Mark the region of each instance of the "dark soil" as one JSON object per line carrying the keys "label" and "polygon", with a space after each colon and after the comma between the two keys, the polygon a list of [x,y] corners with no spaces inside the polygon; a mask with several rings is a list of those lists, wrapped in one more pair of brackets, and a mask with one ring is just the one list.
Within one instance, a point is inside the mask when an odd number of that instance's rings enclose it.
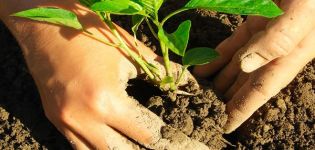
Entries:
{"label": "dark soil", "polygon": [[36,86],[32,78],[29,73],[23,58],[22,52],[14,38],[0,21],[0,96],[0,149],[9,149],[7,150],[17,149],[71,149],[66,140],[45,117],[41,104],[39,94],[36,88]]}
{"label": "dark soil", "polygon": [[[222,127],[226,123],[227,119],[227,115],[225,113],[225,104],[219,100],[215,94],[210,88],[207,88],[203,91],[197,91],[201,93],[195,96],[190,96],[178,95],[175,100],[173,100],[167,96],[157,96],[150,98],[145,106],[158,115],[168,124],[172,127],[177,129],[181,131],[188,136],[193,138],[204,143],[211,149],[221,149],[225,147],[227,142],[222,136],[223,132]],[[187,86],[190,93],[193,87]]]}
{"label": "dark soil", "polygon": [[[194,87],[185,88],[192,93],[198,92],[197,96],[192,97],[186,96],[179,96],[170,98],[156,90],[143,96],[143,91],[134,97],[139,99],[141,103],[157,114],[167,123],[172,127],[177,128],[185,134],[206,144],[212,149],[220,149],[226,147],[228,149],[315,149],[315,96],[314,92],[315,84],[315,61],[313,61],[298,75],[296,79],[256,113],[249,121],[238,130],[232,134],[222,138],[222,132],[221,128],[226,121],[226,115],[224,114],[225,106],[217,97],[213,92],[210,85],[205,85],[203,90],[199,90]],[[40,98],[34,82],[29,73],[25,64],[20,48],[8,30],[0,22],[0,126],[0,149],[71,149],[69,145],[65,139],[45,117],[40,102]],[[234,16],[204,11],[189,11],[171,20],[166,24],[169,31],[174,31],[180,22],[188,19],[192,20],[191,40],[189,47],[205,46],[210,47],[214,47],[221,41],[230,35],[232,32],[244,19],[240,16]],[[149,46],[155,50],[157,50],[156,42],[148,31],[146,26],[143,25],[140,29],[139,38]],[[180,2],[173,0],[169,0],[167,6],[162,9],[162,15],[182,5],[185,1]],[[119,23],[127,29],[129,20],[119,18]],[[136,81],[130,83],[131,92],[135,93],[132,89],[133,85],[140,83],[147,87],[147,84]],[[166,137],[174,131],[165,128],[163,134]],[[179,58],[173,57],[174,60],[178,62]],[[230,141],[235,147],[231,146]]]}
{"label": "dark soil", "polygon": [[[134,95],[134,99],[135,98],[140,101],[141,104],[148,108],[159,116],[171,127],[177,129],[182,132],[186,135],[194,139],[204,143],[212,149],[221,149],[225,147],[228,142],[222,137],[223,133],[222,127],[226,123],[227,119],[227,115],[225,113],[225,104],[219,100],[214,92],[208,87],[204,87],[202,91],[201,89],[191,82],[186,86],[181,88],[186,91],[190,93],[195,93],[195,96],[191,96],[168,94],[163,94],[159,92],[157,88],[149,85],[143,81],[133,80],[129,82],[127,90],[130,95]],[[162,135],[168,136],[173,133],[168,130],[162,130]],[[139,93],[147,93],[146,95],[142,95]],[[152,96],[153,95],[162,95],[160,96]],[[150,93],[152,97],[149,97]],[[157,93],[151,92],[153,91]]]}

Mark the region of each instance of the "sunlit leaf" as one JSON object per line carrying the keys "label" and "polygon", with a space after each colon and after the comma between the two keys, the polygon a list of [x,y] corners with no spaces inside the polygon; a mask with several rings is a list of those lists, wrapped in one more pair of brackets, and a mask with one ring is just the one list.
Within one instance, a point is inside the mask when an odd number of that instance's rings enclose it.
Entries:
{"label": "sunlit leaf", "polygon": [[184,56],[188,43],[190,30],[191,26],[191,22],[192,21],[188,20],[179,25],[178,29],[173,33],[169,34],[164,31],[163,29],[159,29],[158,36],[161,41],[166,44],[167,47],[176,54],[182,56]]}
{"label": "sunlit leaf", "polygon": [[250,15],[257,15],[261,16],[270,17],[269,18],[278,16],[282,14],[283,13],[281,9],[271,0],[190,0],[185,6],[185,8],[195,9],[197,8],[210,10],[227,13],[233,14]]}
{"label": "sunlit leaf", "polygon": [[142,12],[143,8],[141,5],[136,2],[135,2],[132,0],[103,0],[103,1],[95,3],[91,6],[91,9],[94,11],[107,12],[112,14],[125,15],[132,15],[139,14]]}
{"label": "sunlit leaf", "polygon": [[14,16],[26,18],[39,21],[48,22],[54,24],[65,26],[77,29],[79,30],[84,28],[83,27],[78,20],[77,16],[73,13],[67,10],[62,9],[58,8],[44,7],[42,8],[36,8],[23,11],[14,14],[11,16]]}
{"label": "sunlit leaf", "polygon": [[145,9],[146,13],[147,14],[153,18],[153,19],[157,18],[157,15],[158,11],[163,3],[165,1],[163,0],[132,0],[141,5],[143,5],[141,6]]}
{"label": "sunlit leaf", "polygon": [[187,51],[185,55],[182,59],[182,62],[184,66],[201,65],[209,63],[218,58],[219,56],[218,51],[217,53],[214,49],[203,47],[197,47],[199,48],[194,48],[190,50]]}

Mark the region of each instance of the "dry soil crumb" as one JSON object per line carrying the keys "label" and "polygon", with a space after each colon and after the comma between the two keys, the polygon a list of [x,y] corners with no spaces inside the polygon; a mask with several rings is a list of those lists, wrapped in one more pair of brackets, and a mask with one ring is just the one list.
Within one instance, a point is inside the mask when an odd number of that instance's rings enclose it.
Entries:
{"label": "dry soil crumb", "polygon": [[167,97],[163,97],[157,96],[153,97],[149,100],[147,104],[148,108],[154,112],[158,115],[168,124],[172,127],[178,129],[188,136],[194,139],[204,143],[211,149],[220,149],[226,146],[226,143],[222,136],[222,126],[226,123],[227,117],[225,113],[225,106],[215,95],[212,90],[208,89],[195,96],[190,96],[178,95],[174,101]]}
{"label": "dry soil crumb", "polygon": [[0,107],[0,149],[6,150],[21,149],[38,149],[40,148],[40,144],[30,135],[30,131],[22,124],[20,120],[10,115],[7,111]]}

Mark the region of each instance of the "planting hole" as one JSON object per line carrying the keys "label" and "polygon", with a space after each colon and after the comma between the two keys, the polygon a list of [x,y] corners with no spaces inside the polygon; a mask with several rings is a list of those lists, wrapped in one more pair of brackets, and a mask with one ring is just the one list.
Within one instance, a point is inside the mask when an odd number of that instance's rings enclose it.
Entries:
{"label": "planting hole", "polygon": [[129,96],[133,97],[134,98],[139,101],[142,105],[145,105],[149,99],[149,98],[154,96],[158,96],[162,95],[162,91],[157,87],[156,87],[152,84],[147,82],[140,79],[133,79],[128,81],[128,85],[126,90]]}

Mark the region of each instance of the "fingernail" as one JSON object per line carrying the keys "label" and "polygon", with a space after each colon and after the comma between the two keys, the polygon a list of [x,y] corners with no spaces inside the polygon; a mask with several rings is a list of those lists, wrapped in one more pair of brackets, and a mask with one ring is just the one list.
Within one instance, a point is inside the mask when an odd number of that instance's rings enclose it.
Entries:
{"label": "fingernail", "polygon": [[244,72],[249,73],[253,71],[254,71],[267,63],[267,60],[256,53],[251,53],[247,55],[241,60],[241,68]]}

